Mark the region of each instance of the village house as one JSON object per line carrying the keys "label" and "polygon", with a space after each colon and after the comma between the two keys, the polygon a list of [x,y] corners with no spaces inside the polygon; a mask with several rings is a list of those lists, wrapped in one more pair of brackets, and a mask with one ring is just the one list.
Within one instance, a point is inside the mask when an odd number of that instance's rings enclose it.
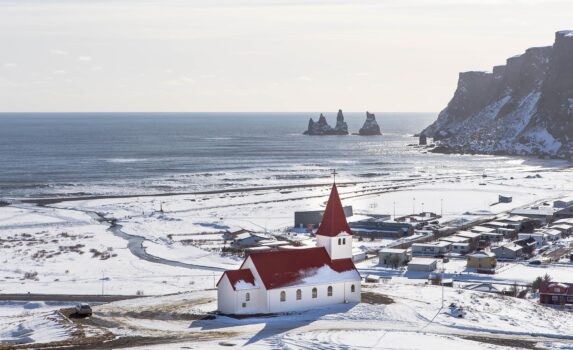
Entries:
{"label": "village house", "polygon": [[416,243],[412,244],[411,249],[413,256],[432,256],[437,257],[446,255],[450,251],[451,243],[442,241],[431,243]]}
{"label": "village house", "polygon": [[542,282],[539,289],[540,301],[541,304],[556,305],[573,304],[573,284],[569,284],[553,282]]}
{"label": "village house", "polygon": [[461,237],[467,238],[472,250],[480,246],[481,234],[482,233],[477,232],[461,231],[456,234],[456,236]]}
{"label": "village house", "polygon": [[524,216],[515,215],[511,215],[511,216],[495,220],[497,222],[504,223],[520,232],[528,232],[532,231],[536,224],[535,220],[529,218]]}
{"label": "village house", "polygon": [[522,247],[523,249],[523,253],[526,254],[533,254],[533,253],[537,247],[537,242],[532,238],[526,238],[528,239],[518,240],[514,241],[513,243]]}
{"label": "village house", "polygon": [[497,247],[491,248],[491,250],[499,260],[500,259],[516,260],[524,255],[523,247],[514,243],[511,243],[506,245]]}
{"label": "village house", "polygon": [[508,238],[514,238],[517,234],[519,229],[514,226],[516,225],[511,225],[506,222],[496,221],[493,221],[482,224],[483,227],[492,228],[494,229],[496,233],[501,234],[503,237]]}
{"label": "village house", "polygon": [[547,243],[547,235],[541,232],[535,232],[533,233],[519,233],[518,236],[518,240],[522,240],[530,238],[534,239],[536,241],[537,247],[541,247]]}
{"label": "village house", "polygon": [[469,243],[452,243],[451,246],[451,251],[452,253],[463,254],[461,255],[466,254],[472,251],[472,248]]}
{"label": "village house", "polygon": [[385,266],[396,267],[405,265],[409,262],[409,257],[406,249],[388,248],[384,248],[379,251],[379,265]]}
{"label": "village house", "polygon": [[356,303],[361,301],[361,278],[352,260],[352,233],[348,225],[335,183],[334,184],[320,225],[316,233],[317,247],[302,249],[278,250],[251,253],[243,262],[239,269],[225,271],[217,284],[218,311],[225,314],[261,314],[307,310],[316,307],[350,302]]}
{"label": "village house", "polygon": [[497,265],[496,255],[494,253],[481,251],[471,254],[467,255],[467,268],[475,268],[479,274],[479,272],[484,272],[489,273],[494,272]]}
{"label": "village house", "polygon": [[412,259],[408,264],[408,271],[411,272],[431,272],[436,270],[437,268],[437,261],[436,259],[424,258],[412,258]]}
{"label": "village house", "polygon": [[541,226],[546,224],[552,221],[557,210],[550,206],[535,206],[528,208],[522,208],[513,210],[511,213],[513,215],[523,216],[531,219],[537,222],[537,224]]}
{"label": "village house", "polygon": [[573,225],[569,225],[564,223],[559,223],[561,224],[555,224],[551,226],[550,227],[550,228],[555,230],[559,230],[564,237],[571,235],[573,232]]}
{"label": "village house", "polygon": [[556,241],[562,238],[561,231],[556,229],[548,228],[540,230],[537,231],[537,232],[545,234],[548,241]]}

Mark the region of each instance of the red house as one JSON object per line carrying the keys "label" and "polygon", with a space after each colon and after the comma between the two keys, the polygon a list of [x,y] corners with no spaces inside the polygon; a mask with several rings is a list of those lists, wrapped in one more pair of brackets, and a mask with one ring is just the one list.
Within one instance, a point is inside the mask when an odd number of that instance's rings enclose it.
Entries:
{"label": "red house", "polygon": [[556,305],[573,304],[573,284],[560,283],[556,282],[542,282],[539,289],[540,297],[540,304]]}

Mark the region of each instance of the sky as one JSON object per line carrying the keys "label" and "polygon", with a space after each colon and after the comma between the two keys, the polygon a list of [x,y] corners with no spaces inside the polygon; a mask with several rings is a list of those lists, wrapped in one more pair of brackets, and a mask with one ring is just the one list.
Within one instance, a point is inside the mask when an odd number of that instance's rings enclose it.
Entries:
{"label": "sky", "polygon": [[488,70],[529,47],[552,45],[556,30],[572,29],[573,0],[515,0],[381,0],[377,1],[255,0],[0,0],[0,112],[83,111],[182,111],[332,111],[340,108],[349,111],[435,112],[444,108],[455,91],[459,71]]}

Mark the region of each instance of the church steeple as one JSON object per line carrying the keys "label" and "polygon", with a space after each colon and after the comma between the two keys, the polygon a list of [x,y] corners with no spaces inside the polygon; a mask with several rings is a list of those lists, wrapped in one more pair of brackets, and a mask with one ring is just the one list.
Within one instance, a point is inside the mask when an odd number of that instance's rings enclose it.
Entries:
{"label": "church steeple", "polygon": [[330,195],[322,219],[321,223],[316,234],[324,236],[332,237],[336,236],[342,232],[346,232],[348,234],[352,234],[352,233],[347,222],[343,207],[341,202],[337,188],[336,183],[333,183]]}
{"label": "church steeple", "polygon": [[341,259],[352,258],[352,233],[346,219],[343,207],[337,189],[336,183],[333,183],[331,191],[321,223],[316,233],[317,242],[317,246],[325,248],[332,260]]}

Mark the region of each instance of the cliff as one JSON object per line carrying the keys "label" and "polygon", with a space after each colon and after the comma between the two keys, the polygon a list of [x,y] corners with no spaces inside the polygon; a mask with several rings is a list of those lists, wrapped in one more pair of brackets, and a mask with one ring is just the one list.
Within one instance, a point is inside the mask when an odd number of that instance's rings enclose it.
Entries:
{"label": "cliff", "polygon": [[359,131],[359,135],[367,136],[376,135],[381,135],[381,133],[380,128],[375,118],[375,114],[370,114],[367,110],[366,115],[366,120],[362,127]]}
{"label": "cliff", "polygon": [[425,135],[433,138],[437,143],[436,152],[499,154],[547,156],[572,159],[573,151],[573,31],[561,31],[556,33],[554,46],[527,49],[523,54],[509,58],[504,65],[494,67],[492,72],[468,72],[460,73],[457,88],[453,97],[434,123],[421,132]]}

